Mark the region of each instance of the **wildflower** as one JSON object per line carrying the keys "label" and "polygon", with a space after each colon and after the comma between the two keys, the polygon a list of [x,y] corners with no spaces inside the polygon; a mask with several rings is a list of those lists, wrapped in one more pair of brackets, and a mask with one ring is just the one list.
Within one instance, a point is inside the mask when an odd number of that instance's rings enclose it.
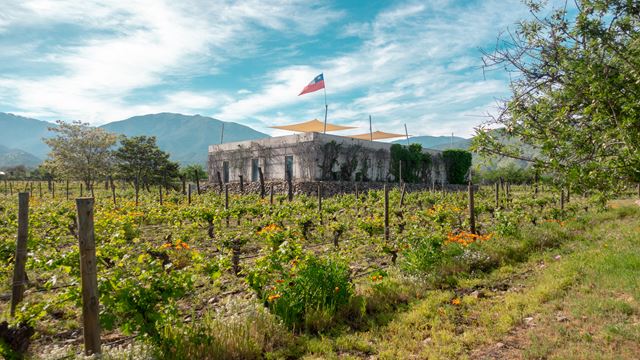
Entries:
{"label": "wildflower", "polygon": [[277,293],[273,295],[270,295],[268,298],[269,303],[270,302],[272,302],[277,299],[281,297],[281,294]]}
{"label": "wildflower", "polygon": [[283,281],[285,280],[279,279],[275,281],[277,282],[276,283],[280,284],[285,282]]}
{"label": "wildflower", "polygon": [[460,305],[461,301],[459,298],[454,298],[451,302],[452,305]]}
{"label": "wildflower", "polygon": [[173,246],[171,243],[166,243],[162,245],[161,244],[160,248],[163,249],[169,248]]}

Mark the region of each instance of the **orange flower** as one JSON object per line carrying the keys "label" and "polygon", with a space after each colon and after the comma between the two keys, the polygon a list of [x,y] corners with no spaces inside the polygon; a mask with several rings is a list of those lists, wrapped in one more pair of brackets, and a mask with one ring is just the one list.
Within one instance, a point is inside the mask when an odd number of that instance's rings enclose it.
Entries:
{"label": "orange flower", "polygon": [[160,248],[163,249],[169,248],[173,246],[171,243],[166,243],[162,245],[161,244]]}
{"label": "orange flower", "polygon": [[460,305],[461,301],[459,298],[453,298],[455,299],[451,300],[451,304],[456,305]]}
{"label": "orange flower", "polygon": [[281,297],[281,294],[277,293],[273,295],[271,295],[268,297],[268,301],[271,302]]}
{"label": "orange flower", "polygon": [[276,280],[276,283],[280,283],[278,284],[284,283],[284,280],[280,279]]}

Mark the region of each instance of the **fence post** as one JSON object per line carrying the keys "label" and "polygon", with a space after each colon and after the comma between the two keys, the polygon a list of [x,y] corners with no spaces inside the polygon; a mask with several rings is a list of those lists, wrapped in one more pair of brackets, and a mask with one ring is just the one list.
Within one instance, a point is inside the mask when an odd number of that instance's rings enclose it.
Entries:
{"label": "fence post", "polygon": [[219,188],[219,192],[222,193],[223,191],[223,183],[221,175],[219,171],[217,171],[216,174],[218,182]]}
{"label": "fence post", "polygon": [[43,196],[42,187],[42,182],[40,181],[38,181],[39,195],[39,196],[42,200]]}
{"label": "fence post", "polygon": [[19,207],[18,212],[18,229],[14,267],[13,282],[12,287],[11,308],[10,313],[12,317],[15,315],[15,307],[22,301],[25,284],[25,270],[27,250],[28,228],[29,200],[29,193],[25,192],[20,192],[18,196]]}
{"label": "fence post", "polygon": [[135,201],[136,207],[138,206],[139,202],[139,178],[140,177],[136,176],[135,181]]}
{"label": "fence post", "polygon": [[69,181],[67,178],[66,183],[66,200],[69,200]]}
{"label": "fence post", "polygon": [[272,182],[270,185],[270,205],[273,205],[274,197],[274,185]]}
{"label": "fence post", "polygon": [[496,182],[495,185],[495,207],[497,210],[500,206],[499,199],[499,194],[500,186],[499,182]]}
{"label": "fence post", "polygon": [[184,176],[181,177],[182,183],[182,191],[183,195],[186,195],[186,177]]}
{"label": "fence post", "polygon": [[[12,182],[9,182],[10,195],[12,196],[13,195],[13,191]],[[639,188],[640,190],[640,187]]]}
{"label": "fence post", "polygon": [[51,184],[51,188],[52,198],[55,199],[55,182],[52,182]]}
{"label": "fence post", "polygon": [[570,201],[571,192],[571,188],[570,183],[567,187],[566,198],[566,202],[569,203]]}
{"label": "fence post", "polygon": [[244,186],[243,175],[239,175],[240,189],[240,193],[243,194],[244,192]]}
{"label": "fence post", "polygon": [[[225,196],[225,200],[224,209],[228,212],[229,208],[229,199],[228,184],[225,184],[224,187]],[[230,221],[229,216],[227,212],[226,219],[226,226],[229,227],[229,223]]]}
{"label": "fence post", "polygon": [[112,196],[114,207],[117,207],[116,190],[115,185],[112,181],[111,184]]}
{"label": "fence post", "polygon": [[260,186],[260,192],[261,198],[264,198],[265,196],[265,188],[263,172],[261,167],[258,167],[259,176]]}
{"label": "fence post", "polygon": [[163,205],[163,198],[162,185],[159,185],[159,201],[160,205]]}
{"label": "fence post", "polygon": [[192,186],[193,185],[189,184],[188,189],[188,204],[190,205],[192,201],[192,195],[191,197],[192,191]]}
{"label": "fence post", "polygon": [[561,188],[560,201],[560,206],[561,210],[564,210],[565,200],[565,195],[564,190],[565,189]]}
{"label": "fence post", "polygon": [[83,184],[81,181],[80,186],[80,197],[84,196],[83,195]]}
{"label": "fence post", "polygon": [[288,201],[290,201],[290,203],[293,199],[293,188],[291,176],[288,172],[287,175],[287,183]]}
{"label": "fence post", "polygon": [[384,185],[384,237],[385,241],[389,241],[389,198],[388,187],[386,183]]}
{"label": "fence post", "polygon": [[476,234],[475,214],[474,201],[474,188],[471,179],[469,181],[468,188],[469,200],[468,198],[469,206],[469,211],[470,227],[470,231],[472,234]]}
{"label": "fence post", "polygon": [[322,206],[322,183],[318,181],[317,188],[318,206],[318,210],[320,225],[323,225]]}
{"label": "fence post", "polygon": [[403,207],[406,191],[406,183],[403,183],[402,186],[401,194],[400,205],[401,209]]}
{"label": "fence post", "polygon": [[78,221],[78,236],[80,252],[81,279],[82,289],[82,300],[83,304],[82,313],[84,331],[83,332],[85,351],[85,355],[100,354],[101,352],[99,318],[99,299],[97,287],[97,278],[93,216],[94,212],[93,208],[94,202],[94,198],[76,198]]}
{"label": "fence post", "polygon": [[197,189],[197,193],[199,196],[201,192],[200,188],[199,179],[199,175],[197,169],[194,169],[194,172],[196,184]]}

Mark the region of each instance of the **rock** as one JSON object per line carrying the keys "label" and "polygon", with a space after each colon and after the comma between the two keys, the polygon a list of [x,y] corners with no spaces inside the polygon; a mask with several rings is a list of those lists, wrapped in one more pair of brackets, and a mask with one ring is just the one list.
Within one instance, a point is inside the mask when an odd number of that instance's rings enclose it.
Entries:
{"label": "rock", "polygon": [[469,294],[469,296],[470,296],[477,299],[481,298],[485,298],[486,296],[484,292],[480,290],[476,290]]}

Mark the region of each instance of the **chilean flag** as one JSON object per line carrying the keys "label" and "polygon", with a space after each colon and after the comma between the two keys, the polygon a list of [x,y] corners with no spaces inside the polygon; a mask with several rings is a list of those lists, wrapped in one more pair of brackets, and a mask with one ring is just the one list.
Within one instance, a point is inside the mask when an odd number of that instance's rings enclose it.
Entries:
{"label": "chilean flag", "polygon": [[317,76],[306,86],[304,88],[298,96],[309,93],[325,88],[324,78],[322,73]]}

